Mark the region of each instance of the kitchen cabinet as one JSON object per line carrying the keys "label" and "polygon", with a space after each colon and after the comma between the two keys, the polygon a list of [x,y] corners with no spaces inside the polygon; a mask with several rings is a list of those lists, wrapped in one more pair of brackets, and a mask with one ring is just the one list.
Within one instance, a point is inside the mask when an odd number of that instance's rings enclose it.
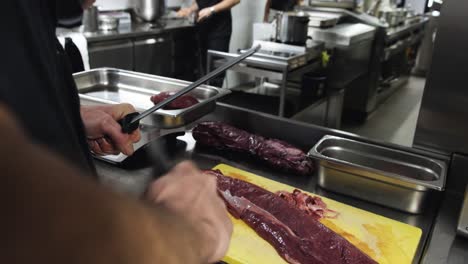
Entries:
{"label": "kitchen cabinet", "polygon": [[93,43],[89,45],[89,54],[90,66],[91,68],[106,67],[110,67],[122,69],[127,70],[134,70],[133,42],[130,40],[117,40],[115,41],[111,41],[99,42]]}
{"label": "kitchen cabinet", "polygon": [[163,76],[171,76],[174,71],[173,68],[173,63],[172,56],[173,58],[172,41],[170,35],[163,34],[148,38],[138,39],[133,42],[134,46],[134,71],[145,73]]}
{"label": "kitchen cabinet", "polygon": [[179,79],[193,81],[198,77],[200,69],[200,55],[197,34],[193,26],[188,28],[172,29],[167,32],[141,35],[137,34],[117,36],[119,39],[107,40],[96,40],[88,41],[90,64],[91,68],[106,67],[110,67]]}

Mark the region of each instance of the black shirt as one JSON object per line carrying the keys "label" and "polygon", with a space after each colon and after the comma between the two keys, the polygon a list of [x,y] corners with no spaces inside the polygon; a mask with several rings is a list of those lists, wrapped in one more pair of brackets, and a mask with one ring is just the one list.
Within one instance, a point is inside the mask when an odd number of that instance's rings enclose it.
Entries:
{"label": "black shirt", "polygon": [[280,11],[292,11],[297,3],[297,0],[271,0],[271,7],[269,8],[274,9]]}
{"label": "black shirt", "polygon": [[[200,33],[210,38],[223,37],[230,37],[232,30],[232,18],[230,9],[225,11],[217,12],[213,15],[207,19],[203,21],[198,24]],[[199,10],[216,5],[223,0],[196,0]]]}
{"label": "black shirt", "polygon": [[[0,44],[0,103],[5,104],[16,116],[31,139],[64,157],[74,165],[89,173],[94,173],[95,171],[87,144],[79,110],[79,100],[76,88],[71,73],[69,64],[61,46],[56,39],[55,32],[57,9],[55,0],[16,0],[2,2],[3,13],[0,17],[0,30],[2,37]],[[77,0],[56,0],[71,4]]]}

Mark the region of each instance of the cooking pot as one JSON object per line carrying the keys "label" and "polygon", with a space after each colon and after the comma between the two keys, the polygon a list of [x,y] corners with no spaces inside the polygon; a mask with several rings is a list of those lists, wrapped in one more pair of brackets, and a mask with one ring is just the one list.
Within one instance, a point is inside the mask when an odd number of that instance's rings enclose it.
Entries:
{"label": "cooking pot", "polygon": [[307,40],[308,36],[308,29],[309,17],[303,13],[287,12],[283,13],[279,12],[276,19],[276,41],[283,43],[301,45],[305,44]]}
{"label": "cooking pot", "polygon": [[135,2],[135,6],[134,10],[137,15],[143,20],[147,22],[152,22],[158,19],[165,14],[166,4],[165,0],[136,0]]}

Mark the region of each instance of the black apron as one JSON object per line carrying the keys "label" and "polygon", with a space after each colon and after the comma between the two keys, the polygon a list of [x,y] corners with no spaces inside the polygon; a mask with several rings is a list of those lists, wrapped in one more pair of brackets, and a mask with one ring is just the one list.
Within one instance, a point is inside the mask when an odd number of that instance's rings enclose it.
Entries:
{"label": "black apron", "polygon": [[[55,35],[55,28],[58,14],[62,14],[67,12],[58,12],[56,0],[15,0],[2,2],[3,13],[0,17],[0,30],[2,37],[0,43],[1,59],[0,66],[0,102],[12,110],[30,138],[36,143],[40,144],[57,153],[79,168],[89,174],[95,174],[95,170],[86,140],[79,109],[79,99],[76,87],[72,77],[69,62]],[[69,7],[76,7],[77,0],[58,0],[64,5],[69,4]]]}
{"label": "black apron", "polygon": [[275,10],[282,11],[290,11],[294,10],[295,5],[297,5],[298,0],[271,0],[271,6],[270,8]]}
{"label": "black apron", "polygon": [[[207,37],[211,39],[220,38],[230,38],[232,30],[232,18],[230,9],[222,12],[217,12],[213,15],[207,19],[199,23],[198,22],[198,27],[201,34],[207,35]],[[199,10],[213,6],[222,1],[220,0],[196,0]]]}
{"label": "black apron", "polygon": [[[222,12],[217,12],[205,20],[197,24],[197,27],[199,35],[199,42],[201,53],[201,60],[204,72],[207,73],[206,64],[207,50],[212,50],[228,52],[232,29],[232,18],[230,9]],[[220,0],[196,0],[199,10],[213,6],[222,1]],[[225,74],[225,72],[211,81],[210,84],[218,87],[222,86]]]}

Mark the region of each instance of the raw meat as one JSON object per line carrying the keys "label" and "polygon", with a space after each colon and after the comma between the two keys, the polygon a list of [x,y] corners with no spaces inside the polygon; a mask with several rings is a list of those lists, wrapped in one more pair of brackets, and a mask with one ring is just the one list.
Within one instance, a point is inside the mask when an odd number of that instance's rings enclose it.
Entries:
{"label": "raw meat", "polygon": [[[169,104],[164,107],[164,109],[168,110],[172,110],[188,108],[200,102],[194,97],[190,95],[183,95]],[[159,103],[165,100],[171,96],[172,94],[167,92],[163,92],[158,94],[151,97],[151,101],[155,104]]]}
{"label": "raw meat", "polygon": [[259,234],[263,238],[268,241],[287,262],[295,264],[308,263],[325,263],[315,257],[309,250],[308,245],[310,241],[299,237],[288,227],[269,213],[255,205],[248,200],[242,197],[235,197],[230,194],[229,190],[220,193],[222,197],[225,201],[230,211],[236,218],[240,218]]}
{"label": "raw meat", "polygon": [[219,149],[226,149],[243,153],[248,153],[266,162],[272,166],[283,170],[301,175],[310,175],[314,170],[314,166],[312,160],[301,150],[285,142],[275,139],[267,139],[262,137],[220,122],[204,122],[197,125],[193,130],[193,136],[197,142],[203,145]]}
{"label": "raw meat", "polygon": [[328,209],[327,206],[320,197],[315,196],[311,196],[305,193],[304,193],[297,189],[295,189],[292,193],[281,191],[277,192],[277,194],[291,205],[311,216],[318,220],[322,218],[336,218],[339,214],[338,212]]}
{"label": "raw meat", "polygon": [[[377,263],[345,239],[322,224],[317,220],[291,204],[279,196],[260,187],[244,181],[224,176],[218,171],[206,172],[217,177],[218,190],[225,200],[233,215],[242,219],[250,226],[263,238],[273,245],[282,257],[290,263],[337,263],[356,264]],[[289,245],[284,246],[280,244],[276,240],[275,234],[281,234],[282,238],[285,243],[293,243],[292,247],[296,247],[297,239],[291,236],[287,229],[290,229],[294,235],[300,238],[300,254],[297,250],[289,251]],[[272,216],[274,220],[263,213],[261,217],[258,215],[260,211],[256,210],[239,210],[246,202],[242,200],[244,199],[258,207]],[[233,199],[234,203],[226,200],[226,195],[227,191],[232,197],[243,198],[243,199]],[[261,219],[257,221],[252,220],[252,218]],[[279,226],[276,220],[282,223]],[[305,255],[307,261],[303,260]],[[270,229],[265,229],[266,225]],[[311,254],[310,258],[307,254]]]}

